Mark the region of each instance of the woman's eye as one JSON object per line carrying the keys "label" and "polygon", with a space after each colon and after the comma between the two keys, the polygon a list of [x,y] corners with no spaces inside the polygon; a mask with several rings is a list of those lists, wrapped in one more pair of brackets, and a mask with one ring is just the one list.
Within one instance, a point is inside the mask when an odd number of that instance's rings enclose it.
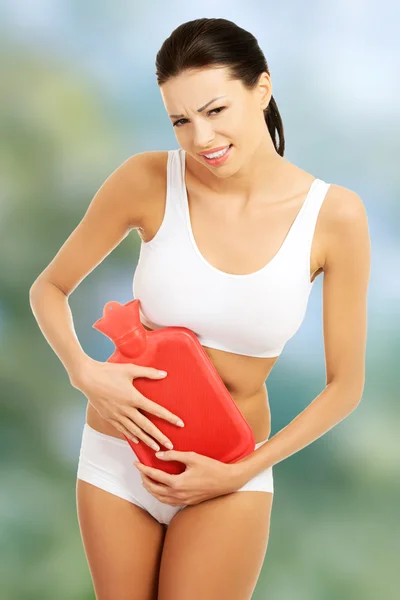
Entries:
{"label": "woman's eye", "polygon": [[215,109],[210,110],[209,113],[216,111],[221,111],[226,107],[222,106],[224,107],[219,107]]}
{"label": "woman's eye", "polygon": [[[218,111],[217,114],[227,107],[223,106],[215,109],[211,109],[207,114],[209,114],[213,112]],[[180,127],[181,125],[178,124],[182,122],[182,121],[186,121],[186,119],[181,119],[173,123],[174,128],[176,126]]]}

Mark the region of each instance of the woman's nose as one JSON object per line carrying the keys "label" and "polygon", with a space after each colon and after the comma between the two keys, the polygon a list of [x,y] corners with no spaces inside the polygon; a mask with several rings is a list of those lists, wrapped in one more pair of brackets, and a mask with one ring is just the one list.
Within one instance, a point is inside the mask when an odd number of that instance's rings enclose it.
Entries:
{"label": "woman's nose", "polygon": [[215,137],[212,129],[208,126],[203,124],[202,126],[196,128],[194,136],[194,145],[195,147],[203,149],[208,147],[212,147],[212,144]]}

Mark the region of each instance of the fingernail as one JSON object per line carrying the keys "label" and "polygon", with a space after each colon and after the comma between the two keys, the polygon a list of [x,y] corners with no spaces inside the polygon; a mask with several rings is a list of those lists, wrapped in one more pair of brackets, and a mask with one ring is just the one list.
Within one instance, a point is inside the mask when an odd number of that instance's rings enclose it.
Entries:
{"label": "fingernail", "polygon": [[166,447],[169,449],[173,449],[173,444],[170,442],[166,442],[165,444],[165,448]]}
{"label": "fingernail", "polygon": [[184,424],[182,420],[178,420],[176,423],[178,426],[183,427],[184,427]]}
{"label": "fingernail", "polygon": [[157,452],[156,455],[158,457],[162,457],[164,456],[164,452]]}
{"label": "fingernail", "polygon": [[155,450],[160,450],[160,447],[156,444],[152,443],[154,444],[151,444],[151,447]]}

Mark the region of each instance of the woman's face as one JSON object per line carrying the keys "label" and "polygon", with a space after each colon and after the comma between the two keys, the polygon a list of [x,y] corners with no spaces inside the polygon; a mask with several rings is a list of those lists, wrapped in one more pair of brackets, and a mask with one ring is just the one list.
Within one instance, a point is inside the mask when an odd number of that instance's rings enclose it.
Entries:
{"label": "woman's face", "polygon": [[[180,147],[203,165],[219,176],[231,174],[239,169],[240,165],[250,159],[266,133],[266,126],[263,111],[268,104],[271,94],[271,86],[268,73],[263,73],[259,80],[259,84],[251,91],[247,90],[239,80],[228,80],[228,69],[219,67],[187,71],[163,84],[160,88],[164,103]],[[199,153],[228,145],[232,144],[229,157],[222,165],[214,166],[207,162]]]}

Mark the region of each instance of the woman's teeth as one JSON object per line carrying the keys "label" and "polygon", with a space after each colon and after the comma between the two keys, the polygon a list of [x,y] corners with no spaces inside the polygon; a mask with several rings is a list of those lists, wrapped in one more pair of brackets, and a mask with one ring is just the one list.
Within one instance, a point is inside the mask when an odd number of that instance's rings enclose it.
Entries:
{"label": "woman's teeth", "polygon": [[211,154],[205,155],[206,157],[211,159],[213,158],[217,158],[224,155],[227,151],[229,148],[229,146],[226,147],[226,148],[218,152]]}

